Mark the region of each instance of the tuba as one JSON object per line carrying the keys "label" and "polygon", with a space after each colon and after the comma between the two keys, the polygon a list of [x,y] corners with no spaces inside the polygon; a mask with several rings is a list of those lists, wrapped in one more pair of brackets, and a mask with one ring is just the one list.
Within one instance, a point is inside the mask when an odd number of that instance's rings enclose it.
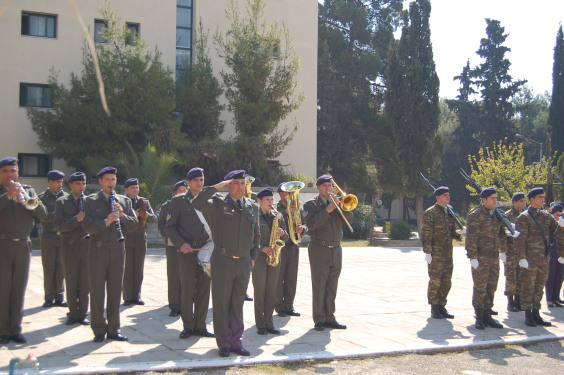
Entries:
{"label": "tuba", "polygon": [[293,243],[297,244],[301,242],[301,235],[297,231],[298,226],[302,224],[301,217],[299,195],[300,190],[305,187],[305,183],[300,181],[291,181],[285,183],[281,185],[280,189],[285,192],[289,194],[286,202],[288,217],[288,230],[290,238]]}
{"label": "tuba", "polygon": [[250,199],[252,199],[252,193],[251,186],[254,181],[255,181],[255,178],[249,175],[246,175],[245,178],[245,190],[244,197]]}
{"label": "tuba", "polygon": [[143,215],[147,213],[147,207],[143,198],[139,197],[137,199],[137,205],[136,209],[139,209],[139,213],[140,213],[138,220],[139,220],[139,228],[145,228],[147,219],[147,218]]}
{"label": "tuba", "polygon": [[277,213],[273,220],[270,239],[269,245],[273,250],[273,255],[267,255],[266,261],[268,266],[275,267],[279,264],[281,250],[284,245],[283,241],[277,237],[276,233],[279,226],[279,219],[281,215],[280,213]]}

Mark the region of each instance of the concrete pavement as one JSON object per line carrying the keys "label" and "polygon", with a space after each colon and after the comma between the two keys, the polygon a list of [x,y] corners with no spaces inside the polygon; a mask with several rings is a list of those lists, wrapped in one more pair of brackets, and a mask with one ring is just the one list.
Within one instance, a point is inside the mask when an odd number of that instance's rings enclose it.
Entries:
{"label": "concrete pavement", "polygon": [[[348,326],[346,330],[314,331],[311,315],[311,283],[307,249],[301,249],[296,310],[302,313],[301,317],[274,317],[275,328],[281,329],[282,336],[260,336],[256,332],[252,302],[245,302],[245,329],[243,344],[251,353],[250,357],[219,358],[215,339],[191,337],[182,341],[177,337],[182,329],[182,319],[169,317],[167,301],[166,261],[163,249],[150,249],[147,254],[142,295],[146,306],[121,307],[122,333],[129,337],[129,342],[107,342],[95,344],[90,326],[64,326],[67,309],[58,307],[43,309],[43,289],[41,259],[38,251],[33,251],[30,276],[26,297],[23,330],[28,341],[26,345],[9,344],[0,347],[0,373],[7,373],[9,360],[18,357],[23,358],[32,352],[38,359],[40,373],[115,373],[132,371],[167,370],[287,361],[315,358],[333,358],[369,355],[458,350],[465,348],[514,344],[564,338],[564,308],[547,309],[544,303],[541,314],[553,323],[553,327],[525,327],[523,313],[507,313],[504,293],[504,279],[502,270],[495,300],[495,310],[499,311],[498,319],[505,328],[480,331],[473,328],[474,321],[471,303],[472,285],[469,261],[463,248],[455,248],[453,283],[447,307],[456,318],[452,320],[432,320],[426,298],[427,269],[421,248],[352,247],[343,249],[343,269],[340,279],[336,314],[339,322]],[[18,365],[15,373],[35,373],[29,365]],[[211,308],[208,314],[208,329],[213,332]],[[252,283],[248,292],[252,296]]]}

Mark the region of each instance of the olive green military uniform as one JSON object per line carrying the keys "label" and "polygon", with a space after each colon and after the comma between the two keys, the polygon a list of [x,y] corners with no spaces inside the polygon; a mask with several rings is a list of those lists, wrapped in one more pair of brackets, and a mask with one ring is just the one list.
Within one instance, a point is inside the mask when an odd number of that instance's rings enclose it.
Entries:
{"label": "olive green military uniform", "polygon": [[245,198],[241,199],[241,209],[231,196],[223,197],[212,187],[207,187],[191,202],[195,208],[210,216],[211,220],[210,224],[214,243],[214,250],[211,258],[213,315],[214,331],[218,347],[236,350],[242,348],[241,338],[244,330],[243,311],[243,306],[252,266],[252,259],[256,259],[259,251],[260,241],[260,227],[258,223],[258,205]]}
{"label": "olive green military uniform", "polygon": [[472,304],[475,309],[482,310],[488,310],[492,308],[494,303],[494,297],[498,282],[499,276],[499,254],[506,252],[506,240],[505,227],[502,221],[497,218],[492,210],[488,210],[482,203],[477,208],[470,212],[467,218],[466,251],[469,259],[478,259],[479,265],[477,269],[471,268],[474,285],[473,289]]}
{"label": "olive green military uniform", "polygon": [[63,268],[61,258],[61,238],[55,227],[55,204],[58,198],[67,195],[63,190],[55,194],[48,189],[39,194],[39,198],[45,206],[48,212],[47,218],[41,221],[41,256],[43,269],[44,283],[44,295],[45,301],[54,301],[58,302],[64,300],[64,281]]}
{"label": "olive green military uniform", "polygon": [[452,242],[453,238],[461,239],[460,235],[456,233],[456,223],[454,218],[448,214],[446,207],[435,204],[429,208],[424,212],[421,236],[421,240],[424,253],[432,255],[432,260],[428,267],[429,280],[428,289],[428,303],[431,305],[445,306],[447,302],[447,297],[452,285],[453,261],[453,249]]}
{"label": "olive green military uniform", "polygon": [[[515,253],[515,241],[513,237],[509,236],[507,238],[507,249],[506,254],[507,258],[504,267],[504,272],[506,280],[504,294],[507,296],[521,295],[521,284],[519,260]],[[521,213],[513,208],[505,212],[508,219],[511,223],[515,223],[518,216]]]}
{"label": "olive green military uniform", "polygon": [[[29,237],[34,225],[34,217],[44,220],[47,216],[47,211],[44,205],[40,202],[37,208],[28,211],[23,205],[8,197],[6,187],[0,185],[0,336],[11,336],[21,334],[22,328],[24,298],[28,279],[31,255],[31,242]],[[34,189],[27,185],[21,185],[30,197],[37,197]]]}
{"label": "olive green military uniform", "polygon": [[[125,249],[124,242],[118,242],[117,222],[112,222],[110,226],[106,226],[106,220],[112,209],[108,197],[101,191],[87,197],[85,203],[85,217],[82,223],[83,229],[91,235],[88,257],[88,267],[91,304],[91,325],[94,335],[102,335],[106,334],[114,336],[119,332],[120,324],[119,310],[120,306],[124,268]],[[134,231],[138,224],[138,220],[132,209],[131,200],[124,196],[116,194],[115,199],[123,208],[123,216],[119,219],[122,230]],[[104,301],[107,292],[107,299],[106,308],[107,322],[104,318]]]}
{"label": "olive green military uniform", "polygon": [[[280,261],[275,267],[267,265],[267,256],[264,252],[260,251],[255,262],[254,268],[252,270],[252,279],[254,291],[254,300],[255,322],[257,329],[273,329],[273,315],[276,299],[276,289],[280,267]],[[283,229],[286,233],[281,237],[277,237],[284,241],[288,240],[288,236],[285,223],[282,214],[278,215],[277,210],[272,210],[266,213],[259,207],[259,221],[261,237],[260,240],[260,249],[270,246],[271,233],[274,220],[278,220],[278,227]],[[283,251],[281,247],[279,251]]]}
{"label": "olive green military uniform", "polygon": [[[344,222],[337,208],[329,214],[326,209],[328,204],[320,195],[304,204],[303,209],[303,222],[307,225],[310,242],[308,246],[308,253],[310,262],[312,285],[312,301],[313,319],[316,324],[320,323],[324,324],[336,322],[335,314],[335,303],[339,278],[342,266],[342,251],[341,242],[343,234],[342,226]],[[352,221],[352,212],[342,211],[350,224]]]}
{"label": "olive green military uniform", "polygon": [[[188,253],[178,252],[178,266],[181,284],[181,315],[183,322],[184,330],[191,330],[206,331],[206,319],[209,305],[210,293],[210,278],[199,264],[196,252]],[[195,250],[201,248],[211,239],[190,201],[194,196],[191,191],[173,197],[168,210],[170,215],[166,223],[165,229],[167,236],[177,249],[181,248],[183,244],[187,243]],[[209,216],[205,219],[209,224]]]}
{"label": "olive green military uniform", "polygon": [[129,231],[124,228],[125,244],[126,253],[123,286],[123,300],[128,301],[138,301],[141,297],[141,288],[144,275],[144,263],[147,249],[146,228],[149,224],[158,222],[149,201],[145,198],[141,197],[136,198],[130,198],[132,202],[133,211],[137,211],[139,199],[143,199],[147,208],[148,215],[145,227],[141,228],[139,225],[134,231]]}
{"label": "olive green military uniform", "polygon": [[178,250],[172,244],[167,237],[165,228],[169,212],[170,199],[161,206],[158,223],[158,228],[165,241],[166,247],[167,273],[168,296],[169,308],[171,311],[176,310],[180,311],[181,297],[181,285],[179,269],[178,255]]}
{"label": "olive green military uniform", "polygon": [[80,202],[85,198],[76,197],[72,194],[68,194],[58,199],[56,203],[55,212],[55,224],[61,236],[61,257],[65,278],[67,301],[69,309],[68,317],[78,321],[85,319],[87,315],[89,300],[88,269],[88,250],[90,242],[89,238],[85,238],[86,234],[76,216],[81,212],[84,202]]}

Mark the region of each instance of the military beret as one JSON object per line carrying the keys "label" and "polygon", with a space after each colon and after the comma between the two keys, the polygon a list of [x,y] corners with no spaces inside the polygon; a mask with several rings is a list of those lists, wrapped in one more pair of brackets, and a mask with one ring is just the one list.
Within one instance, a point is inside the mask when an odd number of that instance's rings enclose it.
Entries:
{"label": "military beret", "polygon": [[527,193],[527,197],[530,199],[540,194],[544,194],[544,188],[542,187],[537,187],[532,189]]}
{"label": "military beret", "polygon": [[50,180],[54,181],[63,179],[65,175],[64,173],[58,170],[52,170],[48,172],[47,175],[48,180]]}
{"label": "military beret", "polygon": [[137,178],[131,178],[127,180],[126,180],[124,184],[124,188],[127,188],[131,186],[138,185],[139,185],[139,182]]}
{"label": "military beret", "polygon": [[277,191],[278,193],[283,192],[282,187],[282,185],[285,183],[280,183],[277,189]]}
{"label": "military beret", "polygon": [[482,190],[480,194],[480,198],[487,198],[492,195],[495,194],[497,194],[497,190],[493,187],[487,187],[483,189]]}
{"label": "military beret", "polygon": [[441,186],[437,188],[436,188],[433,193],[434,196],[439,196],[441,195],[449,192],[449,188],[445,186]]}
{"label": "military beret", "polygon": [[78,171],[71,174],[68,180],[68,183],[71,183],[77,181],[86,181],[86,175],[82,172]]}
{"label": "military beret", "polygon": [[18,164],[18,159],[14,157],[10,156],[8,157],[6,157],[0,160],[0,168],[4,167],[5,166],[13,166]]}
{"label": "military beret", "polygon": [[96,177],[101,178],[103,175],[108,174],[114,174],[114,176],[117,172],[117,169],[111,166],[108,166],[103,168],[97,173]]}
{"label": "military beret", "polygon": [[194,178],[199,177],[203,177],[204,175],[204,171],[202,168],[196,167],[196,168],[189,169],[191,170],[187,173],[186,179],[188,180],[192,180]]}
{"label": "military beret", "polygon": [[525,198],[525,194],[522,192],[518,192],[514,194],[512,198],[512,202],[518,201],[519,200]]}
{"label": "military beret", "polygon": [[553,204],[551,208],[550,213],[553,214],[557,212],[563,212],[564,210],[564,206],[563,206],[559,204]]}
{"label": "military beret", "polygon": [[553,205],[558,204],[564,207],[564,202],[560,201],[556,201],[551,204]]}
{"label": "military beret", "polygon": [[273,196],[273,189],[269,187],[265,188],[264,188],[257,193],[257,198],[262,198],[268,196]]}
{"label": "military beret", "polygon": [[224,177],[224,180],[237,179],[244,179],[245,177],[246,171],[244,170],[234,170],[230,172]]}
{"label": "military beret", "polygon": [[319,186],[327,182],[331,182],[332,176],[327,174],[324,174],[317,179],[316,186]]}
{"label": "military beret", "polygon": [[172,190],[173,193],[178,190],[181,186],[188,188],[188,185],[186,181],[184,180],[179,180],[174,186]]}

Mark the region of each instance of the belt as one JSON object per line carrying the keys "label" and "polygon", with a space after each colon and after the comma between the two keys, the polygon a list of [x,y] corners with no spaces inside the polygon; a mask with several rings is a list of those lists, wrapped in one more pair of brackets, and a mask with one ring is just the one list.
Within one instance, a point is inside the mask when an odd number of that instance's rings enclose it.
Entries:
{"label": "belt", "polygon": [[22,238],[10,238],[4,234],[0,234],[0,240],[6,240],[16,242],[23,241],[28,239],[28,237]]}
{"label": "belt", "polygon": [[226,249],[225,248],[221,248],[219,252],[222,255],[229,258],[234,259],[239,259],[242,258],[238,256],[234,256],[226,253]]}
{"label": "belt", "polygon": [[327,242],[325,241],[311,241],[315,244],[321,245],[321,246],[329,248],[334,248],[340,246],[338,245],[327,245]]}

